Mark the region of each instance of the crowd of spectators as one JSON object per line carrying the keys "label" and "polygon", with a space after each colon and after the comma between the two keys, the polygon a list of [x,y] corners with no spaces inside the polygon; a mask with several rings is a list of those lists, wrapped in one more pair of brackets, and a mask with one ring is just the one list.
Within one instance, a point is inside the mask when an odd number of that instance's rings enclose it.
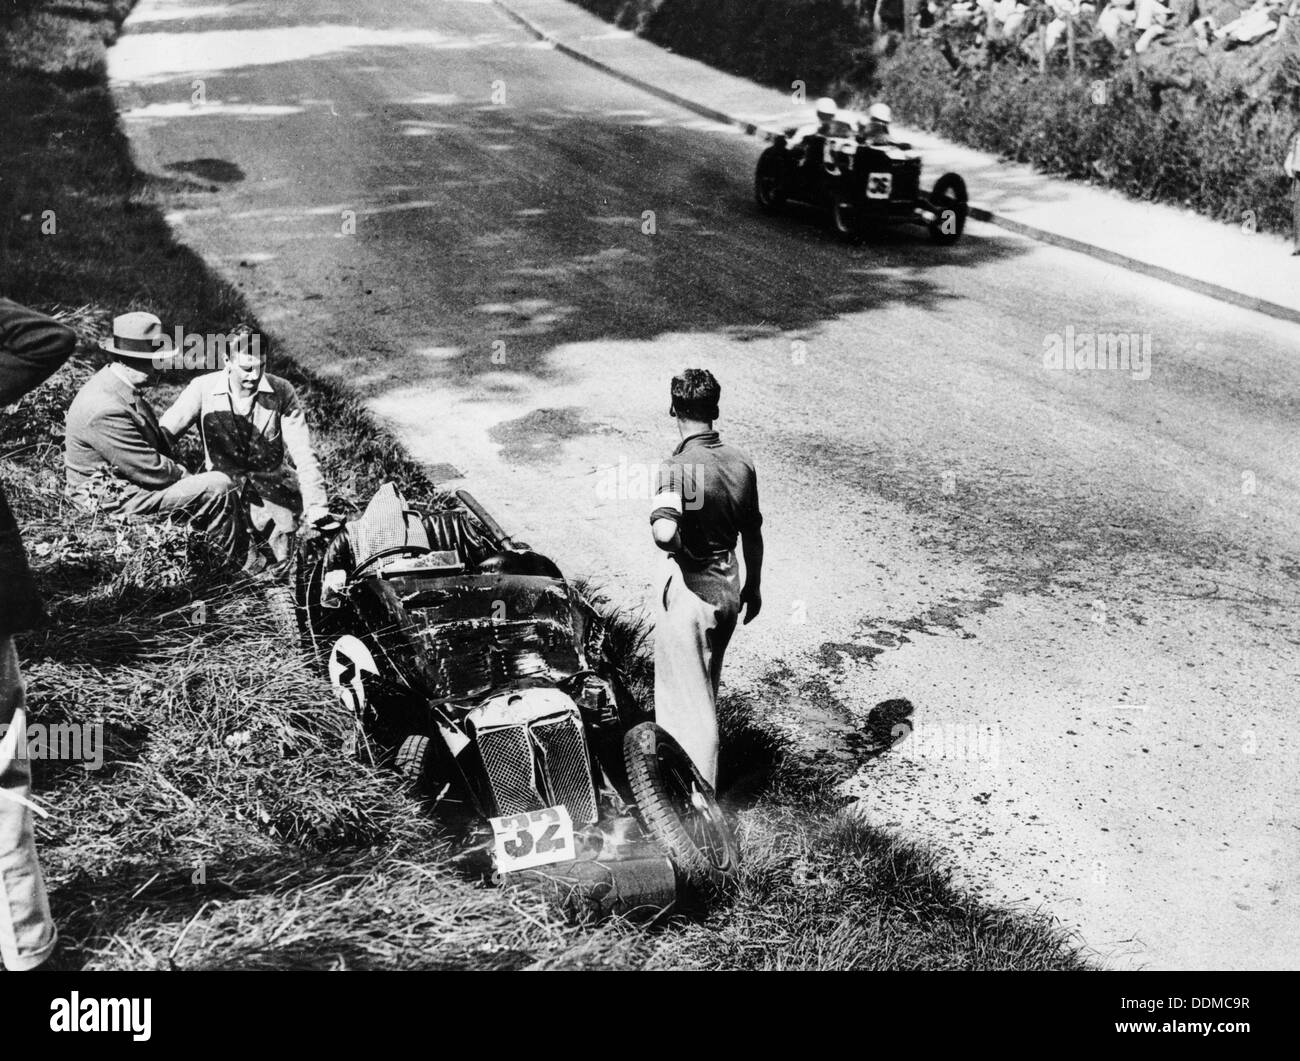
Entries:
{"label": "crowd of spectators", "polygon": [[1104,37],[1118,52],[1144,54],[1158,41],[1175,44],[1180,41],[1206,55],[1213,49],[1230,50],[1237,47],[1281,43],[1291,22],[1300,15],[1300,0],[1255,0],[1248,8],[1228,0],[1029,0],[922,0],[918,16],[919,27],[962,31],[990,42],[999,41],[1033,55],[1049,54],[1065,45],[1072,27],[1076,41]]}

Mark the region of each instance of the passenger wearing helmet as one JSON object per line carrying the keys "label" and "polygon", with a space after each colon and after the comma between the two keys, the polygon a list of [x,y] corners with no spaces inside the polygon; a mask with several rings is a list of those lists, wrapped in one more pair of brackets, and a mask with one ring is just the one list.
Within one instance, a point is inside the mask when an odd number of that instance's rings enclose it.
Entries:
{"label": "passenger wearing helmet", "polygon": [[866,121],[860,124],[859,139],[864,143],[875,146],[888,146],[896,143],[889,134],[892,121],[892,110],[887,104],[878,102],[872,104],[867,111]]}

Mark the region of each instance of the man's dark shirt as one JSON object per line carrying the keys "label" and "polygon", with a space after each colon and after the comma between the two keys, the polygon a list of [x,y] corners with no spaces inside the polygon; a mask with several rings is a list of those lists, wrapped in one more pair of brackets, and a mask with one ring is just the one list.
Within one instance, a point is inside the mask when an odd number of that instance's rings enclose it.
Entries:
{"label": "man's dark shirt", "polygon": [[[724,580],[734,583],[734,553],[740,535],[756,533],[762,525],[756,474],[752,460],[738,448],[722,442],[716,430],[687,437],[677,448],[669,461],[660,466],[657,494],[650,520],[669,519],[677,523],[682,545],[675,557],[693,591],[709,600],[716,596],[710,583]],[[733,585],[727,593],[738,593],[739,587]]]}

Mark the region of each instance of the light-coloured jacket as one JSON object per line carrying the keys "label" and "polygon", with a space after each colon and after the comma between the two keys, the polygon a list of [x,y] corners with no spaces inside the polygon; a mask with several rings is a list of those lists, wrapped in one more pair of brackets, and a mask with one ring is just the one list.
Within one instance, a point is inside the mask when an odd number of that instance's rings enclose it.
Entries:
{"label": "light-coloured jacket", "polygon": [[198,422],[203,443],[206,469],[223,471],[237,481],[244,478],[268,501],[302,511],[326,507],[327,500],[318,461],[313,450],[306,418],[296,390],[286,379],[267,373],[262,376],[249,417],[235,411],[229,389],[229,376],[224,370],[194,378],[160,420],[161,427],[174,440]]}

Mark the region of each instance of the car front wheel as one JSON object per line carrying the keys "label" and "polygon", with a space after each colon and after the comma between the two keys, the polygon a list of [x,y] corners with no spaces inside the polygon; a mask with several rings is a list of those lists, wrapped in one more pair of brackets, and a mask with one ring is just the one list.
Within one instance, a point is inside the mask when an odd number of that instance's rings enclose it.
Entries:
{"label": "car front wheel", "polygon": [[838,236],[847,242],[856,242],[862,238],[863,228],[861,210],[858,205],[842,194],[837,192],[832,201],[831,220],[832,226]]}
{"label": "car front wheel", "polygon": [[721,891],[734,878],[739,862],[739,848],[712,790],[680,745],[656,723],[646,722],[633,727],[624,738],[624,753],[630,784],[641,819],[655,840],[662,846],[689,883],[705,891]]}
{"label": "car front wheel", "polygon": [[786,200],[783,175],[784,164],[780,148],[771,145],[762,153],[757,164],[755,178],[755,196],[758,207],[767,212],[776,212],[784,206]]}

